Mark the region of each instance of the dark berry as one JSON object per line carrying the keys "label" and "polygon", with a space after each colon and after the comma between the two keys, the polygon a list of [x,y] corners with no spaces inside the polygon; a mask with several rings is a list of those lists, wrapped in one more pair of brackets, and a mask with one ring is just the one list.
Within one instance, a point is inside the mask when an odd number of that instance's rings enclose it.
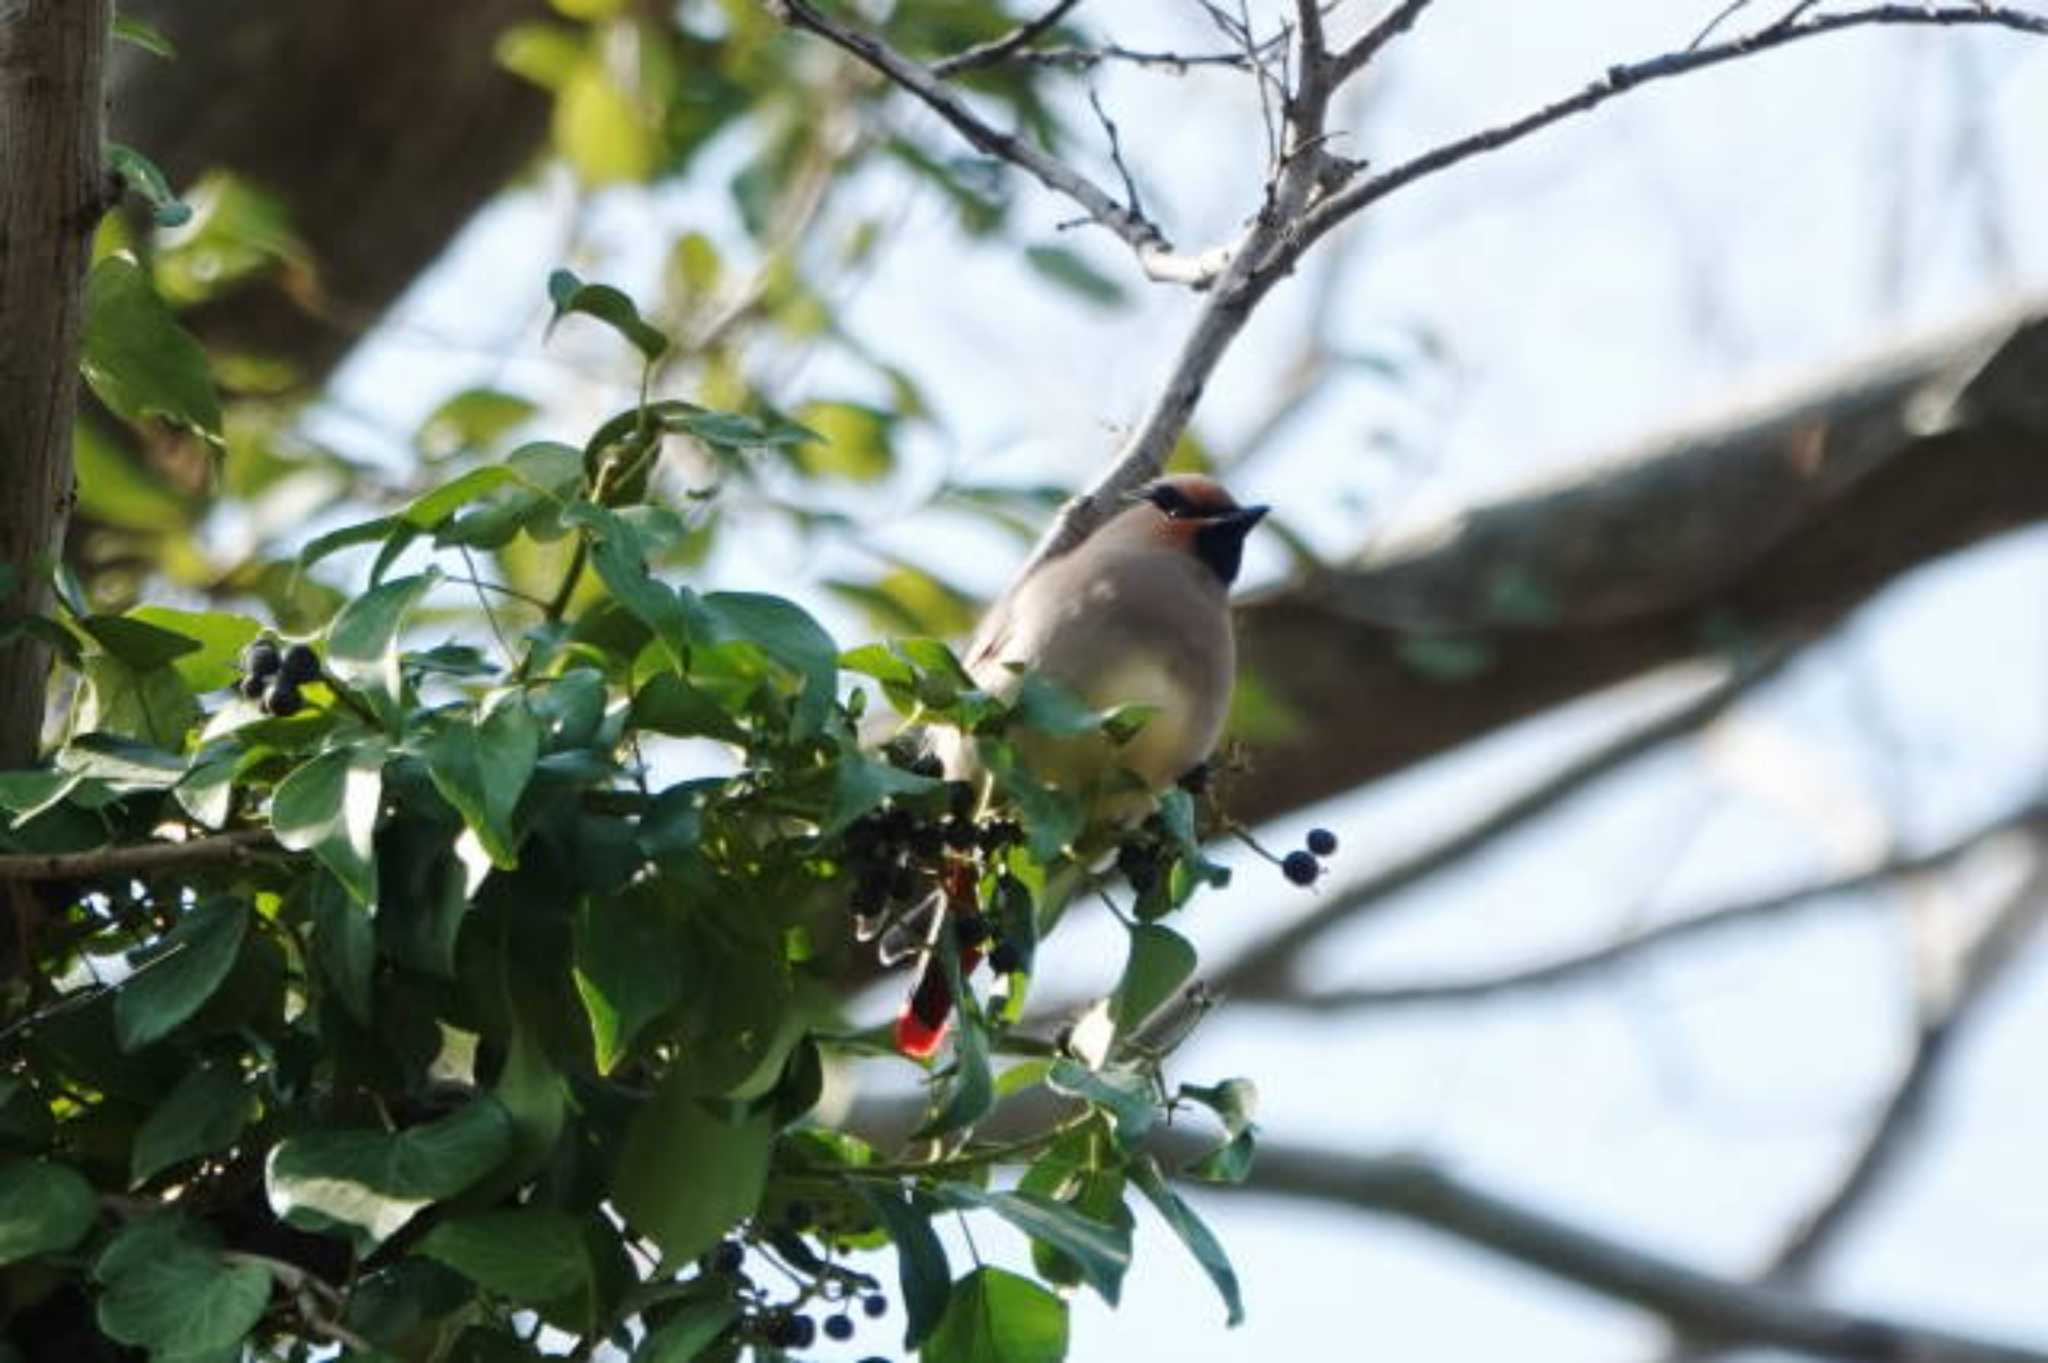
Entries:
{"label": "dark berry", "polygon": [[721,1242],[704,1256],[704,1265],[709,1271],[724,1274],[736,1274],[743,1265],[745,1254],[743,1245],[734,1240],[726,1240]]}
{"label": "dark berry", "polygon": [[880,1294],[872,1294],[863,1298],[861,1305],[864,1314],[871,1319],[880,1317],[887,1313],[888,1305],[886,1297]]}
{"label": "dark berry", "polygon": [[1337,836],[1328,829],[1314,828],[1309,831],[1306,837],[1307,850],[1317,857],[1326,858],[1334,854],[1338,846]]}
{"label": "dark berry", "polygon": [[1297,885],[1310,887],[1318,877],[1321,868],[1315,857],[1307,851],[1297,850],[1287,854],[1281,863],[1281,869],[1288,880]]}
{"label": "dark berry", "polygon": [[1158,871],[1157,853],[1152,849],[1143,845],[1126,843],[1119,850],[1117,860],[1118,869],[1126,878],[1134,890],[1142,894],[1156,882]]}
{"label": "dark berry", "polygon": [[926,824],[916,826],[911,830],[907,842],[913,854],[922,859],[928,860],[937,856],[943,850],[945,842],[943,832],[935,825]]}
{"label": "dark berry", "polygon": [[280,678],[269,689],[262,702],[265,712],[274,717],[285,718],[297,713],[304,707],[304,700],[297,688],[284,678]]}
{"label": "dark berry", "polygon": [[886,883],[878,885],[871,879],[863,878],[854,888],[849,898],[849,908],[858,917],[871,918],[879,915],[884,906],[887,887]]}
{"label": "dark berry", "polygon": [[915,869],[907,865],[900,865],[893,868],[890,874],[889,893],[892,898],[899,900],[906,901],[915,896],[920,884],[920,879]]}
{"label": "dark berry", "polygon": [[967,947],[978,947],[989,940],[992,931],[986,916],[978,914],[962,914],[956,921],[955,929],[960,945]]}
{"label": "dark berry", "polygon": [[302,643],[292,645],[282,656],[279,672],[281,679],[297,685],[318,679],[321,674],[320,664],[314,651],[308,646]]}
{"label": "dark berry", "polygon": [[271,675],[258,675],[252,674],[243,678],[238,686],[240,693],[248,699],[260,701],[271,684]]}
{"label": "dark berry", "polygon": [[807,1348],[816,1341],[817,1327],[813,1318],[805,1314],[798,1313],[789,1316],[786,1332],[786,1346],[798,1349]]}
{"label": "dark berry", "polygon": [[943,776],[943,764],[935,753],[926,752],[920,754],[911,762],[909,770],[918,775],[934,779]]}
{"label": "dark berry", "polygon": [[1013,943],[1006,941],[997,943],[988,957],[993,970],[1001,974],[1011,974],[1020,971],[1023,967],[1022,954]]}
{"label": "dark berry", "polygon": [[1022,827],[1015,820],[999,819],[983,825],[980,831],[980,844],[985,851],[996,852],[1006,847],[1020,843],[1024,840]]}
{"label": "dark berry", "polygon": [[278,671],[281,663],[281,655],[275,641],[260,638],[253,641],[243,650],[240,661],[243,674],[253,680],[263,679]]}
{"label": "dark berry", "polygon": [[893,806],[879,818],[879,829],[884,841],[901,844],[912,834],[916,826],[915,816],[908,810],[900,806]]}
{"label": "dark berry", "polygon": [[946,844],[955,850],[964,851],[971,850],[977,846],[979,839],[978,828],[970,821],[956,818],[948,821],[944,826],[943,833]]}
{"label": "dark berry", "polygon": [[951,781],[947,787],[949,812],[957,819],[966,819],[973,813],[976,793],[973,783],[966,781]]}
{"label": "dark berry", "polygon": [[828,1338],[837,1341],[849,1340],[855,1332],[855,1324],[849,1316],[837,1315],[826,1319],[823,1325],[823,1331]]}

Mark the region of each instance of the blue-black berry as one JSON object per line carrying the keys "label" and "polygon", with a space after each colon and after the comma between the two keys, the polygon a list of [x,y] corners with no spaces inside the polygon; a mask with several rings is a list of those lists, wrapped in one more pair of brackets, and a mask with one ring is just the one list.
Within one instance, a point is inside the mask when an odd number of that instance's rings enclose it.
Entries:
{"label": "blue-black berry", "polygon": [[1338,839],[1334,833],[1324,828],[1314,828],[1309,831],[1306,837],[1307,850],[1319,858],[1326,858],[1334,854],[1338,847]]}
{"label": "blue-black berry", "polygon": [[266,713],[275,717],[284,718],[298,713],[304,706],[303,698],[297,687],[281,676],[268,690],[261,702]]}
{"label": "blue-black berry", "polygon": [[880,1317],[887,1313],[888,1305],[887,1298],[880,1294],[872,1294],[863,1298],[861,1304],[863,1313],[871,1319]]}
{"label": "blue-black berry", "polygon": [[1321,868],[1314,855],[1304,850],[1297,850],[1287,854],[1281,864],[1281,869],[1288,880],[1299,886],[1311,886],[1318,877]]}
{"label": "blue-black berry", "polygon": [[744,1263],[745,1251],[741,1243],[734,1240],[724,1240],[706,1255],[706,1266],[713,1272],[725,1274],[737,1273]]}
{"label": "blue-black berry", "polygon": [[293,645],[282,654],[279,670],[280,679],[298,685],[318,679],[322,672],[315,652],[307,645],[301,643]]}
{"label": "blue-black berry", "polygon": [[1013,943],[1005,940],[996,944],[989,956],[989,960],[993,970],[1000,974],[1011,974],[1023,969],[1022,955]]}
{"label": "blue-black berry", "polygon": [[968,947],[978,947],[987,942],[992,934],[992,929],[986,917],[977,913],[972,914],[963,914],[956,920],[955,931],[961,945]]}
{"label": "blue-black berry", "polygon": [[855,1324],[849,1316],[836,1315],[826,1319],[823,1325],[823,1331],[827,1337],[836,1341],[844,1341],[850,1339],[855,1332]]}

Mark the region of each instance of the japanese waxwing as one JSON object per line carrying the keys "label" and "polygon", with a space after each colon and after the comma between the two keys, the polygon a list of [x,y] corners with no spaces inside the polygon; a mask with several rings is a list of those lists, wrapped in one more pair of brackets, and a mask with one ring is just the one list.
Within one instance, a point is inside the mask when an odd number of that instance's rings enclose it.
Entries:
{"label": "japanese waxwing", "polygon": [[[1265,506],[1240,507],[1223,487],[1207,477],[1179,474],[1140,487],[1123,509],[1071,551],[1034,568],[1010,586],[985,617],[965,653],[965,666],[984,691],[1010,698],[1030,672],[1056,682],[1099,710],[1136,702],[1156,711],[1135,738],[1119,748],[1098,734],[1065,739],[1033,734],[1019,737],[1020,753],[1038,778],[1090,797],[1093,817],[1115,823],[1140,816],[1150,808],[1150,797],[1208,759],[1221,734],[1235,677],[1235,648],[1227,595],[1238,573],[1244,538],[1266,513]],[[954,778],[980,777],[971,741],[950,730],[940,736],[939,755]],[[1144,792],[1117,777],[1119,768],[1139,778]]]}

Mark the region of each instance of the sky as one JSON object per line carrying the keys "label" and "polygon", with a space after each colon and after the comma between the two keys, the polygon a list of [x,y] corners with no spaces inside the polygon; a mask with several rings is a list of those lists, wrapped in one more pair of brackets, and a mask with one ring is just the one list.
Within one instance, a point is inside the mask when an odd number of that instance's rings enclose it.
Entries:
{"label": "sky", "polygon": [[[1393,198],[1271,299],[1213,383],[1198,425],[1225,452],[1256,425],[1321,298],[1337,349],[1363,358],[1232,480],[1331,554],[1789,386],[1920,330],[2048,293],[2048,177],[2039,173],[2038,129],[2048,125],[2048,44],[2011,34],[1906,30],[1834,37],[1656,88]],[[1567,991],[1457,1009],[1318,1018],[1225,1008],[1174,1064],[1181,1077],[1254,1076],[1268,1135],[1368,1153],[1417,1150],[1491,1189],[1713,1271],[1751,1272],[1848,1157],[1907,1054],[1918,943],[1983,908],[2021,869],[1997,847],[1943,882],[1826,906]],[[1515,964],[1956,834],[2039,786],[2048,752],[2048,536],[2033,531],[1931,567],[1888,592],[1702,740],[1660,752],[1329,945],[1327,981],[1432,979]],[[891,247],[842,300],[853,327],[923,378],[944,422],[907,449],[910,472],[861,505],[881,540],[987,592],[999,587],[1022,548],[918,511],[940,470],[985,481],[1086,478],[1143,408],[1195,304],[1138,280],[1113,240],[1057,228],[1067,209],[1026,187],[1011,243],[962,244],[930,197],[892,204]],[[1077,1297],[1072,1358],[1234,1360],[1274,1353],[1618,1363],[1660,1354],[1655,1321],[1420,1230],[1351,1213],[1195,1193],[1244,1277],[1250,1321],[1232,1333],[1194,1264],[1148,1220],[1120,1311]],[[2048,1345],[2048,1202],[2027,1197],[2048,1112],[2037,1059],[2048,1025],[2048,956],[2036,947],[1989,1003],[1938,1092],[1922,1143],[1818,1280],[1828,1300]],[[545,177],[489,211],[344,370],[323,433],[350,452],[385,458],[376,429],[407,430],[450,389],[485,375],[562,398],[565,435],[620,396],[564,374],[565,340],[543,351],[534,324],[565,190]],[[1578,87],[1613,62],[1682,47],[1721,4],[1440,1],[1341,109],[1352,136],[1339,150],[1382,164]],[[1361,876],[1699,684],[1691,674],[1603,694],[1270,830],[1281,845],[1321,822],[1341,836],[1340,873]],[[1154,212],[1186,247],[1227,236],[1256,191],[1258,114],[1239,78],[1116,72],[1099,79]],[[591,218],[606,277],[629,286],[679,221],[728,238],[735,230],[715,166],[657,195],[606,195]],[[1181,924],[1211,960],[1313,902],[1238,854],[1238,884]],[[713,565],[723,585],[828,574],[866,563],[854,550],[760,536]],[[1057,241],[1129,285],[1134,306],[1108,313],[1047,293],[1015,247]],[[1129,45],[1210,46],[1179,0],[1089,7],[1100,30]],[[1057,943],[1066,993],[1115,945],[1108,923],[1074,920]],[[822,359],[798,381],[826,392],[857,377]],[[862,628],[830,600],[808,597],[845,643]],[[1253,586],[1282,568],[1272,542],[1254,548]]]}

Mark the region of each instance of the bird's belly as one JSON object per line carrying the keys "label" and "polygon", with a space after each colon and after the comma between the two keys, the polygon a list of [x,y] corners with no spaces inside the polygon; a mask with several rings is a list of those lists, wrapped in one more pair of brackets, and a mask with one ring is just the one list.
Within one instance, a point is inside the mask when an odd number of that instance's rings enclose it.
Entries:
{"label": "bird's belly", "polygon": [[1165,655],[1134,650],[1123,655],[1113,669],[1096,678],[1065,683],[1092,706],[1104,710],[1127,705],[1149,706],[1153,712],[1141,731],[1125,745],[1114,745],[1105,737],[1056,738],[1042,735],[1021,736],[1019,744],[1025,759],[1042,778],[1074,791],[1100,782],[1121,767],[1155,789],[1165,787],[1206,756],[1214,742],[1221,716],[1199,713],[1191,680],[1179,674]]}

